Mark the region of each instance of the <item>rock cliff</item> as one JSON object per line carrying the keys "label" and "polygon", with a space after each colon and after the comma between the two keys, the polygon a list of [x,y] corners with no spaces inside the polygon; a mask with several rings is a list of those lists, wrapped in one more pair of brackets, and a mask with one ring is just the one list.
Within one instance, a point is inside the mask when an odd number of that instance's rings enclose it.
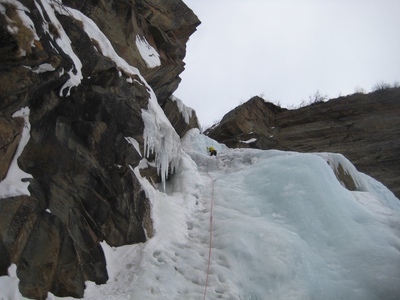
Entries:
{"label": "rock cliff", "polygon": [[[106,282],[108,277],[103,252],[99,242],[104,241],[113,246],[143,242],[153,234],[149,202],[133,169],[139,168],[139,162],[147,160],[149,167],[140,169],[142,176],[147,176],[156,184],[164,174],[155,168],[160,161],[157,152],[166,130],[172,140],[179,140],[179,136],[165,117],[174,120],[177,132],[182,135],[188,128],[199,127],[194,112],[188,117],[168,100],[180,82],[179,74],[183,71],[186,42],[200,22],[191,10],[180,0],[159,1],[155,0],[63,0],[24,0],[16,1],[0,0],[0,223],[0,275],[5,275],[10,264],[16,264],[21,293],[28,298],[45,299],[49,291],[58,296],[82,297],[86,279],[100,284]],[[151,135],[162,127],[167,128],[157,136]],[[166,109],[164,117],[159,105]]]}
{"label": "rock cliff", "polygon": [[225,115],[220,123],[206,131],[209,136],[230,147],[249,147],[263,149],[274,149],[305,152],[336,152],[345,155],[361,171],[380,181],[385,185],[399,198],[400,194],[400,156],[400,93],[400,88],[392,88],[375,91],[369,94],[356,94],[313,104],[308,106],[293,110],[283,109],[258,97],[254,97],[247,102]]}

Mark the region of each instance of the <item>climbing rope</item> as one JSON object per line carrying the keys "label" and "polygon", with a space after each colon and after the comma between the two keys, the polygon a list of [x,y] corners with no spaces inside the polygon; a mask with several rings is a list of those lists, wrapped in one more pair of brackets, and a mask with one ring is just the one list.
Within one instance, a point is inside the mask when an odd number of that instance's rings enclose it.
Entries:
{"label": "climbing rope", "polygon": [[204,300],[206,299],[207,290],[208,286],[208,282],[210,267],[211,256],[212,248],[212,236],[213,216],[214,196],[214,184],[215,180],[209,173],[207,167],[206,173],[208,176],[212,181],[211,197],[210,210],[210,222],[209,226],[210,230],[209,243],[209,247],[208,262],[206,278],[204,294]]}

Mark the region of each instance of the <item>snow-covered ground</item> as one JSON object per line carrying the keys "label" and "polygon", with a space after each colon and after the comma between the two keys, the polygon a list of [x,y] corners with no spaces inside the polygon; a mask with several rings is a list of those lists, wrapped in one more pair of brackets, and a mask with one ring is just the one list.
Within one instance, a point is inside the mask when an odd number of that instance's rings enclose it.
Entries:
{"label": "snow-covered ground", "polygon": [[[103,243],[110,278],[107,284],[99,286],[87,281],[86,299],[203,299],[207,274],[210,234],[210,210],[213,199],[213,224],[210,268],[206,299],[398,299],[400,292],[400,201],[381,184],[368,176],[357,172],[351,164],[340,155],[328,154],[304,154],[271,150],[265,151],[250,149],[229,149],[202,135],[196,130],[191,130],[182,141],[182,153],[179,168],[166,184],[166,193],[158,191],[142,178],[142,184],[151,200],[155,235],[145,243],[114,248]],[[338,181],[326,160],[327,155],[332,163],[336,157],[345,168],[351,170],[355,181],[362,183],[362,190],[355,192],[348,191]],[[3,277],[0,299],[8,299],[6,294],[19,295],[16,289],[17,281],[13,267],[14,278]],[[218,150],[219,156],[210,158],[207,154],[206,147],[211,145]],[[47,299],[57,299],[51,293]]]}

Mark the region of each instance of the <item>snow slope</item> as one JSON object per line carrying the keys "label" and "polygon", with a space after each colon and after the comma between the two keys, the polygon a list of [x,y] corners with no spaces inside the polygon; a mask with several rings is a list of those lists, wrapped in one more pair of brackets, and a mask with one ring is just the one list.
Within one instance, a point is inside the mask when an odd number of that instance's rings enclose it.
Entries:
{"label": "snow slope", "polygon": [[[357,171],[343,156],[334,154],[304,154],[271,150],[267,151],[248,149],[229,149],[202,135],[196,130],[190,130],[183,140],[180,165],[166,186],[166,194],[158,191],[142,178],[142,184],[151,200],[156,235],[145,243],[115,248],[102,244],[106,254],[110,279],[106,285],[98,286],[88,281],[85,299],[204,299],[209,243],[210,209],[213,179],[215,188],[214,193],[212,244],[207,299],[397,299],[400,294],[400,202],[393,194],[377,181]],[[363,190],[352,192],[343,187],[326,161],[327,155],[332,163],[336,159],[348,170],[352,170],[355,181],[362,182]],[[219,152],[218,158],[208,156],[204,148],[212,144]],[[57,299],[52,294],[47,299]]]}

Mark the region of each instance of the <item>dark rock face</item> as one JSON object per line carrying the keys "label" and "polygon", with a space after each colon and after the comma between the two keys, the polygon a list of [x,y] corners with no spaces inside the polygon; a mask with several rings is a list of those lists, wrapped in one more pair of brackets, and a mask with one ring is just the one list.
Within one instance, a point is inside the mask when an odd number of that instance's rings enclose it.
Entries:
{"label": "dark rock face", "polygon": [[164,103],[162,107],[166,115],[180,137],[184,136],[186,132],[193,128],[200,128],[197,116],[194,110],[185,106],[179,99],[173,97],[168,99]]}
{"label": "dark rock face", "polygon": [[344,154],[358,169],[385,184],[396,196],[400,198],[400,159],[399,155],[400,151],[400,89],[394,89],[381,90],[368,94],[356,94],[310,105],[296,110],[283,109],[265,101],[259,97],[255,97],[224,116],[219,125],[209,129],[206,133],[211,137],[231,147],[249,147],[263,149],[274,149],[305,152],[335,152]]}
{"label": "dark rock face", "polygon": [[[141,160],[144,146],[142,110],[148,108],[150,94],[147,83],[154,89],[160,103],[165,103],[180,81],[178,74],[183,71],[186,42],[200,21],[181,0],[157,1],[107,1],[99,0],[77,1],[63,1],[64,5],[77,9],[91,18],[111,41],[117,53],[131,65],[137,67],[143,77],[123,71],[110,56],[103,54],[97,41],[90,38],[81,22],[69,14],[60,14],[56,0],[49,3],[54,16],[50,14],[43,1],[20,0],[12,4],[4,4],[5,10],[0,16],[0,145],[0,181],[6,177],[22,135],[25,120],[12,114],[24,107],[29,107],[30,138],[18,160],[19,168],[33,177],[29,179],[29,195],[3,195],[0,201],[0,275],[5,275],[11,263],[16,263],[21,294],[30,298],[45,299],[49,291],[58,296],[83,297],[84,281],[90,280],[100,284],[108,280],[104,255],[99,242],[104,241],[113,246],[143,242],[153,234],[149,202],[136,176],[131,171]],[[135,44],[136,35],[142,36],[160,55],[161,65],[149,69]],[[68,51],[57,42],[63,38],[64,31],[71,42],[71,49],[82,64],[81,69]],[[81,83],[65,86],[80,70],[82,74]],[[140,153],[129,143],[127,136],[138,141]],[[155,168],[142,171],[146,175],[156,177]],[[173,115],[173,108],[169,108],[169,114]],[[31,20],[31,25],[25,23],[26,19]],[[19,29],[10,32],[11,26]]]}
{"label": "dark rock face", "polygon": [[[160,104],[167,100],[177,88],[181,80],[179,75],[184,69],[183,59],[186,53],[186,43],[200,22],[195,14],[180,0],[136,0],[132,1],[124,0],[107,1],[103,0],[92,0],[84,1],[66,0],[64,4],[78,9],[91,18],[99,27],[105,35],[109,37],[114,48],[130,64],[138,68],[140,72],[154,91]],[[151,46],[156,46],[162,65],[149,69],[138,51],[135,42],[137,35],[144,36]]]}
{"label": "dark rock face", "polygon": [[9,118],[0,116],[0,131],[2,134],[0,137],[0,181],[4,179],[10,166],[11,161],[15,153],[17,147],[20,141],[22,129],[24,122],[22,118]]}

